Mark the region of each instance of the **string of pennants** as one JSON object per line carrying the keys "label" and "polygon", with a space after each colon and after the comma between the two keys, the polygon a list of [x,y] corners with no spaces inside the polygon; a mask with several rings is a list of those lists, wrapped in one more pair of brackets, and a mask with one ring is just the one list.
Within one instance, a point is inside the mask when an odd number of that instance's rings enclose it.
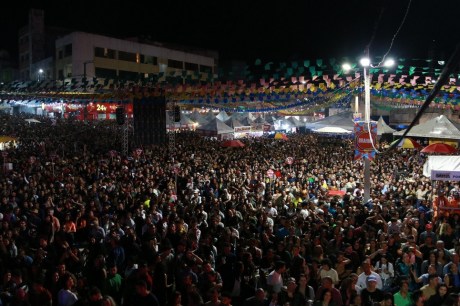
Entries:
{"label": "string of pennants", "polygon": [[[189,80],[189,76],[182,71],[178,71],[173,75],[168,75],[168,82],[151,83],[147,80],[118,82],[110,79],[102,79],[97,82],[108,86],[107,89],[101,90],[90,89],[86,83],[85,91],[54,91],[46,86],[28,87],[17,83],[10,92],[3,87],[0,97],[3,101],[20,100],[26,103],[31,100],[47,103],[63,102],[78,103],[106,102],[113,103],[130,103],[135,97],[165,95],[167,100],[185,104],[194,104],[233,109],[235,104],[244,104],[254,111],[261,109],[272,110],[279,110],[285,107],[290,109],[302,107],[302,101],[312,101],[319,97],[323,104],[327,100],[323,96],[337,95],[339,101],[341,96],[349,92],[362,93],[362,76],[356,63],[352,64],[352,74],[345,74],[341,67],[341,61],[334,59],[324,60],[318,59],[314,61],[309,60],[275,63],[271,62],[264,64],[259,60],[243,69],[244,80],[230,80],[229,73],[219,72],[219,80],[209,79],[206,84]],[[372,98],[417,106],[426,99],[442,69],[443,63],[434,61],[418,59],[413,60],[397,59],[398,65],[391,69],[383,68],[373,68],[369,70],[372,79],[371,92]],[[442,89],[441,93],[434,99],[434,106],[460,109],[460,76],[453,75]],[[71,83],[74,87],[88,81],[75,78]],[[350,84],[347,88],[343,88],[346,84]]]}

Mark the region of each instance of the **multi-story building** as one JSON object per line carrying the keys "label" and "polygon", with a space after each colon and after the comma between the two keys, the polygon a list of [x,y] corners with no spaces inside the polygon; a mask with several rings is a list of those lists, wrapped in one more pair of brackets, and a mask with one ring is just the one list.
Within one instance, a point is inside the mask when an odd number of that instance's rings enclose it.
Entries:
{"label": "multi-story building", "polygon": [[76,78],[84,77],[113,78],[128,80],[147,78],[160,73],[164,76],[173,75],[196,75],[200,78],[206,78],[209,74],[213,75],[219,58],[217,52],[208,51],[192,53],[186,51],[169,48],[156,44],[144,43],[132,40],[124,40],[100,35],[81,32],[74,32],[56,40],[56,52],[55,71],[57,79]]}
{"label": "multi-story building", "polygon": [[129,80],[148,78],[154,75],[169,76],[176,76],[191,77],[195,79],[207,79],[217,73],[218,55],[217,51],[197,49],[185,46],[178,46],[149,41],[138,38],[122,39],[82,32],[75,32],[65,29],[45,26],[44,19],[44,11],[39,9],[30,9],[28,19],[28,24],[19,30],[19,79],[24,80],[41,80],[50,79],[65,80],[71,78],[95,77],[102,78],[115,78]]}
{"label": "multi-story building", "polygon": [[19,78],[22,80],[33,80],[54,79],[54,57],[55,39],[72,31],[67,29],[45,26],[45,14],[43,10],[39,9],[30,9],[28,16],[28,23],[18,31],[18,47]]}

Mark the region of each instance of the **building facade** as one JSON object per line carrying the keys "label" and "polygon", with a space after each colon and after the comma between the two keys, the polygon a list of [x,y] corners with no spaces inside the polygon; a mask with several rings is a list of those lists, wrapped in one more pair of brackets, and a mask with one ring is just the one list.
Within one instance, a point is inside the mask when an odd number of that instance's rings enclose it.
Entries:
{"label": "building facade", "polygon": [[217,52],[207,51],[208,55],[194,53],[136,41],[119,39],[100,35],[81,32],[74,32],[56,40],[55,59],[55,73],[58,80],[73,78],[100,78],[132,80],[147,78],[157,75],[167,76],[180,75],[184,77],[192,75],[205,79],[217,71],[218,57]]}

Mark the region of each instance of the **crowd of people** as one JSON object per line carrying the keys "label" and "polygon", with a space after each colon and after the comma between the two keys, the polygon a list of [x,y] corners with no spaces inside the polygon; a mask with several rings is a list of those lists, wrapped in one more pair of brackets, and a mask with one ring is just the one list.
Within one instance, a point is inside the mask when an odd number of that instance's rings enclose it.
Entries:
{"label": "crowd of people", "polygon": [[[353,141],[348,139],[328,141],[312,134],[291,134],[288,140],[277,140],[264,137],[243,140],[244,148],[223,148],[220,141],[185,132],[176,134],[174,148],[165,144],[153,146],[131,145],[129,156],[122,156],[120,129],[114,122],[85,122],[39,118],[40,123],[28,123],[23,116],[0,115],[1,134],[18,137],[16,145],[3,150],[4,168],[1,174],[0,233],[0,302],[4,306],[23,305],[102,305],[106,306],[179,305],[356,306],[459,305],[460,277],[459,256],[460,218],[454,211],[434,211],[432,205],[440,196],[457,203],[460,187],[456,182],[433,182],[421,173],[426,156],[415,150],[397,149],[377,156],[371,164],[371,187],[369,195],[363,195],[364,161],[353,159]],[[269,169],[273,169],[273,178],[266,175]],[[286,163],[287,157],[292,157],[293,163]]]}

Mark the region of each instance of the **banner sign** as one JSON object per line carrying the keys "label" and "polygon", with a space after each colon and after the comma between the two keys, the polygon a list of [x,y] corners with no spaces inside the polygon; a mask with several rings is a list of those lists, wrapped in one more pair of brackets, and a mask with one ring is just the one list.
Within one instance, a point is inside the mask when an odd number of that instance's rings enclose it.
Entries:
{"label": "banner sign", "polygon": [[251,131],[251,127],[249,126],[242,126],[240,127],[235,127],[234,130],[235,133],[242,133],[249,132]]}
{"label": "banner sign", "polygon": [[450,171],[436,170],[432,170],[431,173],[431,180],[444,181],[460,181],[460,171]]}
{"label": "banner sign", "polygon": [[[355,143],[355,155],[354,159],[357,160],[361,158],[366,158],[372,161],[375,157],[375,151],[374,146],[376,145],[377,131],[377,122],[373,121],[368,123],[363,121],[359,121],[354,123]],[[368,128],[370,128],[370,133],[368,129]]]}

